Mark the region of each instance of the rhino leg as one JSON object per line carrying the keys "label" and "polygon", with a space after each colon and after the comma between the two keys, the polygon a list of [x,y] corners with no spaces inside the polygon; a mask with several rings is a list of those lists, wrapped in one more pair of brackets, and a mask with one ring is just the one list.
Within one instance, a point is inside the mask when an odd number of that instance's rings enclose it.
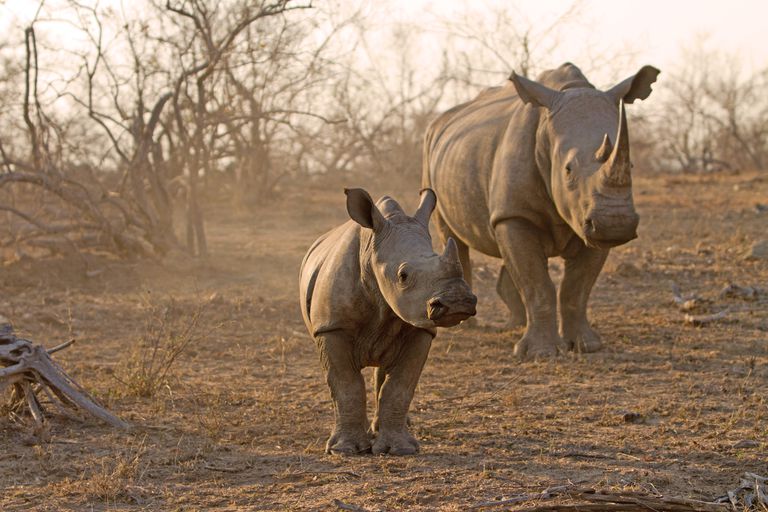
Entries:
{"label": "rhino leg", "polygon": [[402,348],[396,361],[390,366],[382,370],[386,376],[380,390],[377,417],[373,422],[378,425],[378,432],[372,448],[374,454],[388,453],[394,455],[405,455],[417,453],[420,445],[407,429],[407,414],[417,384],[431,346],[432,336],[429,332],[418,330],[402,342]]}
{"label": "rhino leg", "polygon": [[386,376],[384,369],[380,367],[375,367],[373,376],[374,398],[374,417],[369,430],[374,433],[378,432],[379,427],[378,423],[381,389],[384,383]]}
{"label": "rhino leg", "polygon": [[[386,377],[385,371],[380,367],[375,367],[373,377],[373,382],[375,401],[375,407],[374,418],[370,427],[370,432],[377,433],[379,429],[378,421],[380,400],[380,391]],[[412,423],[411,422],[410,416],[406,416],[406,424],[410,427]]]}
{"label": "rhino leg", "polygon": [[510,219],[497,224],[495,229],[497,242],[506,268],[516,287],[520,292],[526,309],[527,325],[526,331],[515,347],[514,352],[518,358],[552,357],[566,348],[558,332],[557,323],[556,290],[549,276],[546,256],[540,238],[541,234],[533,225],[523,219]]}
{"label": "rhino leg", "polygon": [[351,356],[353,352],[353,338],[337,332],[323,333],[317,337],[317,343],[320,350],[322,365],[326,373],[326,379],[330,390],[335,412],[335,426],[326,444],[326,453],[343,454],[347,455],[368,452],[371,446],[367,429],[365,386],[360,369],[354,363]]}
{"label": "rhino leg", "polygon": [[587,318],[587,304],[592,289],[609,253],[608,249],[596,249],[584,247],[573,257],[565,260],[564,276],[559,291],[559,299],[561,319],[561,334],[572,350],[579,352],[594,352],[602,346],[600,335],[590,325]]}
{"label": "rhino leg", "polygon": [[526,314],[525,307],[519,292],[506,268],[503,264],[500,269],[499,276],[497,283],[497,292],[509,309],[511,316],[507,324],[507,328],[512,329],[526,326]]}

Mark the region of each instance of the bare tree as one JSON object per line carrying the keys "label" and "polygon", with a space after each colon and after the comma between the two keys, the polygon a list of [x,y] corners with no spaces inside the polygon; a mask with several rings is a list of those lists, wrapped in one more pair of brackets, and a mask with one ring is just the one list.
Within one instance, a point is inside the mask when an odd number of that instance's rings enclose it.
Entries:
{"label": "bare tree", "polygon": [[305,127],[301,139],[306,149],[304,172],[322,174],[332,178],[349,180],[351,176],[387,182],[389,186],[418,187],[420,176],[422,134],[444,96],[449,79],[445,65],[424,71],[421,60],[419,33],[409,24],[393,24],[385,31],[374,32],[370,19],[357,18],[346,35],[349,51],[332,83],[327,117],[345,121],[337,124]]}
{"label": "bare tree", "polygon": [[[273,97],[280,92],[263,86],[277,74],[272,59],[286,48],[286,39],[262,31],[262,40],[252,41],[248,31],[267,20],[279,18],[284,33],[292,32],[294,22],[282,17],[290,11],[306,9],[312,4],[285,0],[259,2],[187,0],[154,5],[154,17],[122,20],[112,9],[101,9],[69,0],[57,18],[79,29],[84,43],[67,53],[80,64],[68,77],[56,77],[47,69],[41,74],[36,21],[25,31],[22,72],[24,81],[22,108],[1,113],[8,125],[18,124],[27,136],[20,143],[10,130],[0,134],[0,209],[16,219],[9,226],[7,244],[25,243],[51,247],[62,244],[74,249],[103,244],[120,254],[163,254],[178,245],[174,224],[174,192],[183,191],[186,205],[187,250],[202,257],[208,253],[201,204],[201,186],[215,171],[216,159],[228,156],[221,148],[230,147],[237,138],[226,130],[242,114],[224,106],[234,97],[226,95],[220,85],[237,81],[239,94],[260,88],[270,102],[268,111],[252,102],[251,119],[288,118],[296,107],[278,105]],[[263,132],[240,145],[250,149],[250,141],[264,141],[268,150],[271,132]],[[19,194],[37,198],[19,209],[14,198]],[[262,50],[265,38],[275,41],[271,54]],[[57,49],[44,46],[43,54],[54,60]],[[249,59],[254,76],[249,76],[242,63]],[[240,158],[246,151],[228,154],[229,158]],[[240,52],[248,57],[239,61],[233,57]],[[250,160],[269,161],[260,154]]]}
{"label": "bare tree", "polygon": [[471,90],[475,90],[497,83],[500,77],[506,77],[513,70],[520,74],[533,77],[545,69],[561,63],[551,61],[551,56],[563,43],[559,33],[562,28],[580,19],[582,7],[580,1],[574,1],[563,10],[560,15],[545,24],[535,23],[528,18],[523,11],[513,5],[493,9],[489,16],[483,17],[441,20],[441,28],[448,36],[448,43],[453,50],[452,77],[456,82]]}
{"label": "bare tree", "polygon": [[650,124],[654,140],[657,145],[657,166],[689,172],[744,168],[764,169],[768,161],[768,101],[764,94],[768,81],[768,70],[752,73],[744,73],[738,57],[707,49],[706,40],[700,40],[682,52],[681,67],[670,73]]}
{"label": "bare tree", "polygon": [[[310,8],[312,4],[298,4],[289,0],[254,3],[246,1],[231,3],[188,0],[174,4],[170,0],[165,5],[167,10],[178,16],[178,22],[190,24],[190,31],[180,31],[183,38],[180,48],[185,49],[178,56],[182,64],[183,70],[175,81],[175,86],[172,97],[176,134],[187,158],[182,161],[188,177],[187,245],[189,250],[201,256],[207,255],[208,249],[199,197],[200,175],[211,175],[210,137],[214,137],[224,120],[210,116],[209,105],[214,95],[212,91],[227,55],[233,48],[237,39],[247,28],[261,19],[283,14],[290,10]],[[190,116],[185,116],[185,109],[191,109]]]}

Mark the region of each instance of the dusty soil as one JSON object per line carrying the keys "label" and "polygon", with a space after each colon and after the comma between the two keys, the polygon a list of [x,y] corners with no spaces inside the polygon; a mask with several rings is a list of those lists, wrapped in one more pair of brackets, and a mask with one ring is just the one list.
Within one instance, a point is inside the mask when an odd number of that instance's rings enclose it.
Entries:
{"label": "dusty soil", "polygon": [[[305,250],[316,237],[345,218],[343,194],[335,190],[289,194],[252,215],[227,216],[211,212],[209,230],[213,255],[208,265],[185,260],[127,263],[89,255],[88,278],[79,259],[19,260],[0,268],[0,312],[13,320],[19,332],[50,347],[74,336],[78,344],[54,357],[107,407],[136,426],[131,432],[114,431],[95,421],[77,422],[52,414],[48,443],[32,438],[30,426],[0,418],[0,510],[336,510],[340,502],[351,510],[465,510],[480,503],[567,484],[619,491],[636,490],[710,500],[736,486],[744,470],[768,475],[768,261],[743,259],[753,241],[768,238],[768,213],[754,205],[768,202],[768,175],[636,178],[636,202],[642,217],[639,239],[613,251],[593,294],[590,316],[604,336],[605,348],[596,354],[565,356],[553,361],[517,363],[511,349],[520,332],[501,331],[506,311],[494,291],[498,260],[474,258],[480,327],[459,327],[439,332],[412,407],[413,430],[422,443],[422,453],[412,457],[363,456],[344,458],[322,452],[332,421],[331,406],[313,344],[303,326],[297,303],[297,270]],[[146,386],[151,374],[137,371],[152,339],[161,347],[190,341],[151,397]],[[708,300],[696,312],[705,314],[731,307],[727,319],[701,327],[686,326],[670,290],[673,283]],[[764,290],[757,300],[717,297],[721,289],[731,282]],[[188,341],[182,332],[199,309],[203,317]],[[552,276],[561,275],[561,261],[551,260]]]}

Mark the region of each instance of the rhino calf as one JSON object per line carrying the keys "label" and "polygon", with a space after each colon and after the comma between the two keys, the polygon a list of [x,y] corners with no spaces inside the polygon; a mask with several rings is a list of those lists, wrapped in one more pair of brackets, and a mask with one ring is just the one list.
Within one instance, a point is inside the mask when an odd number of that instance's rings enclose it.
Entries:
{"label": "rhino calf", "polygon": [[[422,191],[420,204],[413,217],[408,216],[394,199],[385,196],[375,204],[365,189],[345,189],[350,220],[322,236],[311,246],[302,263],[300,274],[300,302],[304,321],[318,348],[335,410],[335,426],[326,445],[326,453],[353,454],[367,452],[402,455],[417,453],[419,444],[407,429],[406,416],[437,327],[453,326],[475,314],[476,298],[464,280],[456,244],[449,238],[442,256],[433,251],[428,226],[430,216],[436,205],[436,194],[428,188]],[[374,366],[375,417],[369,428],[366,412],[366,393],[361,368]]]}

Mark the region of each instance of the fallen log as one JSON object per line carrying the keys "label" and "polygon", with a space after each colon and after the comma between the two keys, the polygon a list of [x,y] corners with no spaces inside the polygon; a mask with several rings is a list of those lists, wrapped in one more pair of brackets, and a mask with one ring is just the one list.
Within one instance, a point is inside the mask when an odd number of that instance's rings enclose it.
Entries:
{"label": "fallen log", "polygon": [[69,417],[78,417],[73,413],[80,409],[117,428],[127,429],[130,425],[111,413],[98,403],[51,358],[50,354],[68,347],[74,342],[66,342],[47,351],[44,347],[14,335],[11,323],[0,315],[0,395],[8,388],[12,388],[8,410],[12,415],[21,416],[26,410],[34,421],[36,434],[43,433],[45,424],[45,409],[41,400],[41,394],[62,413]]}

